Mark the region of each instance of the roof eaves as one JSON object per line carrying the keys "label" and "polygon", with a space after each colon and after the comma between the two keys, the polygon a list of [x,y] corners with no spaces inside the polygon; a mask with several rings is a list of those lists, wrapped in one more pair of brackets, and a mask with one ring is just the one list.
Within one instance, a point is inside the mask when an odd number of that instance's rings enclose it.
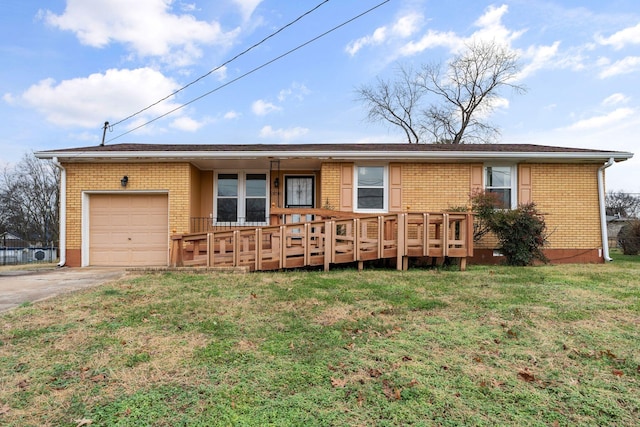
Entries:
{"label": "roof eaves", "polygon": [[391,160],[405,160],[409,159],[424,160],[452,160],[497,159],[512,160],[521,159],[560,160],[596,160],[613,158],[617,161],[623,161],[633,157],[633,153],[626,152],[588,151],[564,151],[560,152],[536,151],[413,151],[371,151],[367,150],[357,151],[338,150],[308,151],[304,150],[294,151],[239,151],[235,150],[219,151],[104,151],[82,151],[65,152],[57,151],[42,151],[36,153],[36,157],[43,159],[57,158],[61,160],[106,160],[110,159],[117,160],[146,159],[150,160],[205,159],[245,159],[268,158],[312,158],[346,160],[386,159]]}

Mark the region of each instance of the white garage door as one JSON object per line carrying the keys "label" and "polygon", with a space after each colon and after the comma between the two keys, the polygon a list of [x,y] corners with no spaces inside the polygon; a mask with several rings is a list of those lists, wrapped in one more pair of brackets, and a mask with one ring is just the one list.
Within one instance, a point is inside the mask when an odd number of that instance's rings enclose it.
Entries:
{"label": "white garage door", "polygon": [[126,195],[107,194],[103,195],[91,195],[89,205],[89,264],[93,266],[166,266],[168,262],[168,201],[166,195]]}

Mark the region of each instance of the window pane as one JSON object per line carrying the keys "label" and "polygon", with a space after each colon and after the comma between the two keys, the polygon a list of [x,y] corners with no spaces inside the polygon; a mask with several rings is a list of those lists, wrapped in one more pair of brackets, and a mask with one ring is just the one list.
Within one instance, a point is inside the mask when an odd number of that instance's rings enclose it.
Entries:
{"label": "window pane", "polygon": [[499,203],[498,207],[506,209],[511,209],[511,189],[489,189],[488,191],[491,193],[496,194],[496,197]]}
{"label": "window pane", "polygon": [[246,218],[245,216],[247,222],[262,222],[266,221],[266,198],[247,198],[246,201]]}
{"label": "window pane", "polygon": [[487,187],[511,187],[511,181],[510,177],[511,173],[511,168],[507,166],[501,166],[499,167],[487,167],[486,170],[487,175],[486,178],[486,183]]}
{"label": "window pane", "polygon": [[218,187],[218,196],[229,196],[233,197],[238,195],[238,189],[237,191],[238,183],[238,174],[219,174],[217,183]]}
{"label": "window pane", "polygon": [[250,197],[253,196],[266,196],[266,174],[246,174],[246,195]]}
{"label": "window pane", "polygon": [[377,186],[382,187],[384,184],[384,167],[358,167],[358,187],[367,186]]}
{"label": "window pane", "polygon": [[217,200],[217,222],[237,222],[237,198],[224,198]]}
{"label": "window pane", "polygon": [[358,209],[384,209],[384,203],[383,196],[384,192],[383,188],[359,188],[357,195],[357,205]]}

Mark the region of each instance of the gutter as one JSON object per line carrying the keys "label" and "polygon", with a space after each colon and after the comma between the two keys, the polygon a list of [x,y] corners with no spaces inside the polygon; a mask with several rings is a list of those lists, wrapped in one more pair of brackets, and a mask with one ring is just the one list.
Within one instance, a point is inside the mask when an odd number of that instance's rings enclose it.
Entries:
{"label": "gutter", "polygon": [[261,159],[273,158],[288,159],[295,158],[329,160],[378,160],[382,159],[391,160],[480,160],[493,160],[498,159],[520,161],[528,159],[558,161],[575,160],[600,161],[604,159],[613,158],[619,161],[626,160],[632,157],[633,153],[621,152],[504,152],[480,151],[448,152],[416,151],[382,151],[368,150],[366,145],[361,151],[303,151],[202,151],[111,151],[103,152],[89,151],[67,152],[38,152],[36,157],[43,158],[64,157],[65,159],[90,161],[99,159],[125,161],[139,161],[210,160]]}
{"label": "gutter", "polygon": [[612,156],[605,164],[598,169],[597,177],[600,212],[601,236],[602,239],[603,253],[604,260],[608,262],[612,261],[612,259],[609,255],[609,249],[607,228],[606,221],[605,199],[604,182],[604,170],[614,164],[615,160]]}
{"label": "gutter", "polygon": [[52,163],[61,170],[60,185],[60,201],[59,224],[59,236],[60,256],[60,260],[57,267],[63,267],[66,263],[66,170],[59,161],[57,157],[52,157]]}

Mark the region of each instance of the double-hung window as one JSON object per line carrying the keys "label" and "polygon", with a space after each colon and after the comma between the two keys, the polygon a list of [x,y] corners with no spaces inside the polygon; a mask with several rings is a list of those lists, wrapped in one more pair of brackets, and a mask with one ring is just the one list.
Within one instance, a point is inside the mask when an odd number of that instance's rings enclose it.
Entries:
{"label": "double-hung window", "polygon": [[217,173],[216,177],[215,188],[214,214],[216,223],[235,224],[258,223],[267,223],[267,196],[268,192],[267,185],[268,181],[266,173]]}
{"label": "double-hung window", "polygon": [[388,192],[387,187],[387,168],[384,166],[356,166],[355,171],[355,179],[356,187],[355,202],[356,210],[360,212],[383,212],[387,210],[388,204],[387,196]]}
{"label": "double-hung window", "polygon": [[491,166],[487,165],[485,168],[485,189],[487,192],[495,194],[501,208],[506,209],[515,208],[516,199],[515,194],[515,168],[511,166]]}

